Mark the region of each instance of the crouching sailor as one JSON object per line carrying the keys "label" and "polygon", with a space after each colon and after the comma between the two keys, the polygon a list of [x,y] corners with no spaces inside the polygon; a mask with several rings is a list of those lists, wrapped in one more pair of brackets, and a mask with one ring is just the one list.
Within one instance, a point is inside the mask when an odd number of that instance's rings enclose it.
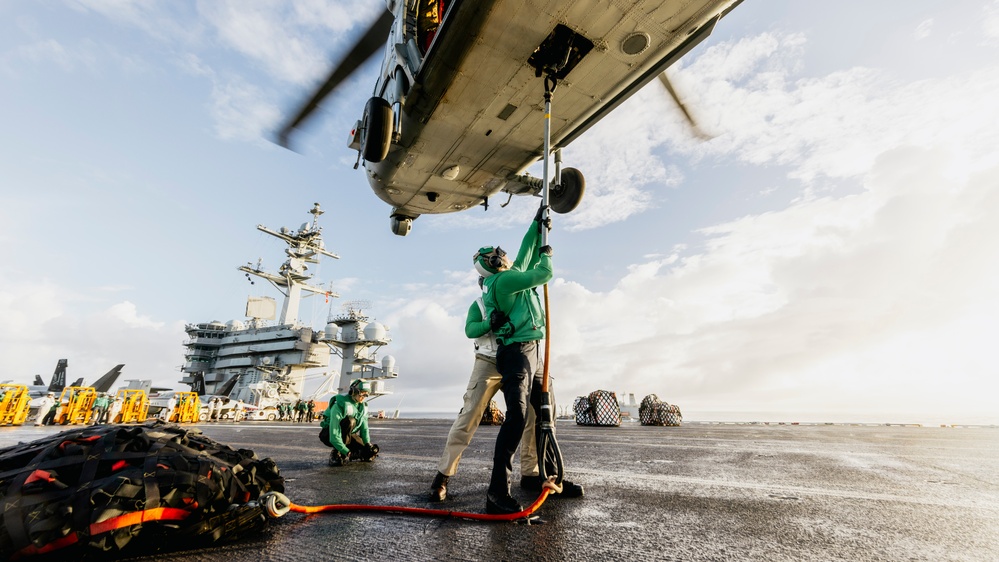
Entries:
{"label": "crouching sailor", "polygon": [[337,395],[331,400],[321,423],[320,441],[325,445],[333,448],[329,458],[329,466],[341,466],[348,460],[372,461],[376,456],[379,450],[377,445],[370,443],[370,439],[367,418],[367,407],[364,402],[370,393],[370,383],[356,378],[351,384],[347,395]]}

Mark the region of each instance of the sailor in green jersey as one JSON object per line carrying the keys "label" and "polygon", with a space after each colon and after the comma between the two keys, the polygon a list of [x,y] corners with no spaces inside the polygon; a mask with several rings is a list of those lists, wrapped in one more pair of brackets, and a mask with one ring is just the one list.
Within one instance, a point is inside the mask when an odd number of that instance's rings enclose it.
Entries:
{"label": "sailor in green jersey", "polygon": [[330,402],[321,424],[320,440],[326,445],[333,448],[329,460],[330,466],[342,466],[346,460],[357,460],[370,461],[374,459],[379,450],[377,445],[371,444],[367,420],[367,406],[363,403],[371,392],[370,383],[361,379],[355,379],[349,387],[348,394],[335,396]]}
{"label": "sailor in green jersey", "polygon": [[[472,258],[476,269],[486,277],[484,284],[484,301],[491,328],[497,339],[497,368],[502,378],[502,388],[506,405],[506,418],[498,433],[486,506],[487,513],[516,513],[523,509],[510,494],[510,478],[512,462],[527,421],[527,413],[530,407],[540,416],[544,354],[539,343],[545,336],[545,315],[536,289],[553,278],[551,246],[539,247],[544,213],[542,206],[524,237],[516,259],[512,262],[499,247],[482,247]],[[582,487],[563,479],[562,497],[579,497],[583,495]],[[533,491],[541,491],[540,477],[522,477],[521,487]]]}
{"label": "sailor in green jersey", "polygon": [[92,422],[94,425],[101,424],[106,422],[105,417],[110,402],[106,394],[102,393],[99,393],[92,406]]}

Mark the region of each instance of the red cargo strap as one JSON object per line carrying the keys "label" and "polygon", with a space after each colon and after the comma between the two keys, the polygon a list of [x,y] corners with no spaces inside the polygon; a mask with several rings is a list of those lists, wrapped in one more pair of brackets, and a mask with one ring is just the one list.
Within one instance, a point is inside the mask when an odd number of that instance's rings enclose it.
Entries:
{"label": "red cargo strap", "polygon": [[191,513],[187,510],[178,508],[160,507],[147,510],[127,513],[98,523],[94,523],[90,525],[89,530],[91,536],[98,535],[103,533],[121,528],[152,521],[165,520],[183,520]]}
{"label": "red cargo strap", "polygon": [[[132,512],[90,525],[89,530],[90,535],[94,536],[121,528],[153,521],[166,520],[176,521],[185,519],[191,512],[178,508],[161,507],[142,511]],[[26,556],[42,554],[75,544],[79,540],[76,532],[41,547],[30,545],[15,553],[10,559],[16,559]]]}

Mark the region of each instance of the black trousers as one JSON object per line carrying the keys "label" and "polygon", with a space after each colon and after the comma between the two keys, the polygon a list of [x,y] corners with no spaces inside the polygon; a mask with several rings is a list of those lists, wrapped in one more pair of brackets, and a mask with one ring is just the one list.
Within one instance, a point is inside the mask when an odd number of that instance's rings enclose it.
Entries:
{"label": "black trousers", "polygon": [[[529,407],[534,408],[537,418],[535,434],[537,440],[541,430],[541,415],[542,385],[544,362],[543,353],[537,341],[503,344],[499,346],[497,352],[497,369],[502,378],[502,390],[506,407],[506,417],[497,436],[492,474],[488,491],[495,494],[508,494],[513,461],[525,427]],[[538,451],[539,462],[544,462],[543,451]],[[554,472],[554,467],[545,465],[549,473]],[[551,391],[551,377],[549,377],[549,391]]]}
{"label": "black trousers", "polygon": [[[358,433],[352,433],[356,423],[355,419],[351,417],[345,417],[340,422],[339,427],[341,439],[348,449],[350,453],[357,453],[363,450],[364,445]],[[330,433],[328,428],[322,428],[319,435],[320,441],[328,447],[334,447],[329,438]]]}

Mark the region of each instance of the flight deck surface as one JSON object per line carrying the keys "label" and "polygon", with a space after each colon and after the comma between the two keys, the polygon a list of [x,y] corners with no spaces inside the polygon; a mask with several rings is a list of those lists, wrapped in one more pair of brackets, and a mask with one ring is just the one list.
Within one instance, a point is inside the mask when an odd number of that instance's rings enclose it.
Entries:
{"label": "flight deck surface", "polygon": [[[549,498],[537,512],[544,524],[529,525],[382,513],[288,514],[271,524],[259,537],[209,549],[179,551],[140,558],[171,561],[414,560],[763,560],[772,561],[999,560],[999,428],[854,425],[787,425],[686,423],[681,427],[644,427],[632,422],[618,427],[587,427],[559,419],[556,436],[566,462],[566,477],[586,487],[584,499]],[[296,505],[360,504],[420,507],[482,513],[497,427],[481,427],[449,485],[449,499],[442,504],[428,502],[427,495],[450,424],[447,420],[371,420],[372,439],[383,451],[374,462],[327,467],[328,450],[318,442],[318,424],[258,423],[192,425],[222,443],[273,458],[286,479],[286,493]],[[65,428],[22,427],[0,429],[0,446],[28,441]],[[513,484],[513,495],[526,505],[537,497]]]}

